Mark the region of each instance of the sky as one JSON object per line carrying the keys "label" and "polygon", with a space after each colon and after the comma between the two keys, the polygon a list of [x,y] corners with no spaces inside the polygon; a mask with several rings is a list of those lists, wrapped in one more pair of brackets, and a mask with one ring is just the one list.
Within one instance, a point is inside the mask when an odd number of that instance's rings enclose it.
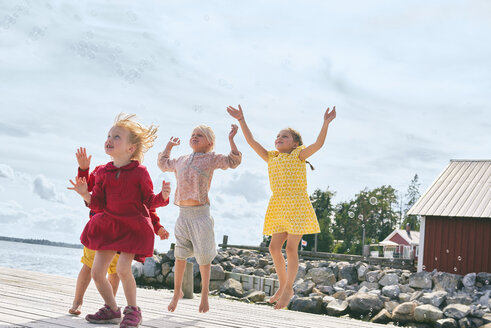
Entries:
{"label": "sky", "polygon": [[[336,105],[337,117],[330,126],[324,147],[309,159],[317,169],[308,172],[308,191],[329,189],[336,192],[335,202],[346,201],[363,189],[389,185],[404,193],[414,175],[419,174],[422,192],[436,179],[451,159],[491,159],[491,3],[487,1],[313,1],[77,1],[3,0],[0,6],[0,235],[77,243],[88,218],[88,211],[78,195],[66,188],[78,169],[74,151],[82,145],[92,156],[92,167],[110,161],[102,148],[107,134],[119,112],[136,113],[142,123],[159,125],[159,137],[144,159],[158,193],[163,179],[175,186],[175,176],[159,171],[156,158],[171,136],[181,137],[182,143],[171,154],[177,157],[191,152],[188,142],[193,127],[202,123],[211,125],[217,137],[215,152],[229,153],[228,133],[233,120],[226,112],[226,106],[241,104],[247,121],[256,139],[267,149],[273,149],[277,131],[290,126],[300,131],[306,144],[313,143],[319,134],[325,109]],[[262,224],[270,193],[266,163],[253,152],[239,131],[236,141],[244,160],[237,169],[215,172],[210,192],[211,211],[215,221],[215,238],[218,243],[226,233],[231,244],[258,245],[262,238]],[[173,229],[179,208],[172,204],[157,211],[163,224],[172,234],[168,241],[156,241],[156,248],[165,251],[174,240]]]}

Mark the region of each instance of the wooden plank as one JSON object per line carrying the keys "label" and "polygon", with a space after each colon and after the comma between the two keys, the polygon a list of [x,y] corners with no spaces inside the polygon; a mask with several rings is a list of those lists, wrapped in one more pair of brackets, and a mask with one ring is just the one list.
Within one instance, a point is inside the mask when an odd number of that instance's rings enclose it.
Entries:
{"label": "wooden plank", "polygon": [[[210,297],[210,312],[206,314],[198,313],[199,298],[181,300],[175,313],[169,313],[166,308],[172,297],[172,293],[166,290],[138,289],[137,294],[138,302],[143,312],[143,328],[174,327],[209,327],[250,328],[257,327],[274,328],[301,327],[305,328],[316,327],[337,328],[386,327],[382,325],[373,324],[360,321],[299,312],[272,309],[272,307],[243,303],[215,297]],[[0,291],[0,327],[31,327],[36,328],[43,327],[85,327],[89,328],[109,327],[105,325],[96,325],[86,322],[83,318],[85,314],[95,312],[102,304],[102,300],[93,284],[89,286],[84,299],[83,313],[80,317],[68,315],[67,311],[72,301],[76,280],[72,278],[63,277],[0,267],[0,283],[2,287]],[[118,304],[124,304],[124,297],[122,291],[117,296]]]}

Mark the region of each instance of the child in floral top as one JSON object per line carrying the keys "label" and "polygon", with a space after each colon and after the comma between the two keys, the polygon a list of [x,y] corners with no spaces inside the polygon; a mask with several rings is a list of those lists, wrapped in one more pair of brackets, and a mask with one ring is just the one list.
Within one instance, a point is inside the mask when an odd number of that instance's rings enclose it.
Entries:
{"label": "child in floral top", "polygon": [[231,151],[227,156],[212,152],[215,142],[215,137],[211,127],[202,124],[194,129],[189,142],[193,152],[188,155],[182,156],[176,159],[170,159],[170,152],[173,147],[180,144],[180,139],[172,137],[163,152],[159,154],[158,165],[161,170],[175,172],[177,184],[174,203],[180,207],[180,213],[175,226],[176,245],[174,254],[176,258],[174,282],[174,296],[167,309],[172,312],[176,309],[179,299],[183,297],[182,283],[186,262],[186,258],[194,256],[200,267],[202,282],[201,302],[198,311],[203,313],[209,310],[208,298],[211,263],[217,253],[213,231],[214,223],[213,219],[210,215],[208,194],[214,170],[219,169],[235,168],[241,163],[241,154],[238,150],[233,139],[239,128],[233,124],[229,136]]}

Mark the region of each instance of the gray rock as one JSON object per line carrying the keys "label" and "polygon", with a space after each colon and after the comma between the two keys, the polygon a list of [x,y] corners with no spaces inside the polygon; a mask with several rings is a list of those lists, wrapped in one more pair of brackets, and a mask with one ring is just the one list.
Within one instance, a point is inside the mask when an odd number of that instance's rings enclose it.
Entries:
{"label": "gray rock", "polygon": [[400,284],[399,287],[401,291],[401,292],[405,293],[412,294],[416,292],[416,290],[411,287],[410,286],[406,284],[407,285]]}
{"label": "gray rock", "polygon": [[169,262],[164,262],[161,266],[161,272],[164,277],[167,276],[168,273],[172,271],[172,264]]}
{"label": "gray rock", "polygon": [[322,267],[318,268],[313,268],[308,271],[305,277],[305,278],[309,279],[309,278],[316,284],[332,285],[334,280],[334,282],[336,282],[335,277],[332,272],[332,270],[326,267]]}
{"label": "gray rock", "polygon": [[327,306],[329,303],[330,302],[334,300],[335,300],[335,298],[331,296],[323,296],[323,302],[324,306]]}
{"label": "gray rock", "polygon": [[327,314],[331,316],[341,316],[347,314],[349,305],[347,301],[339,299],[334,299],[334,300],[328,303],[325,307]]}
{"label": "gray rock", "polygon": [[175,261],[174,250],[170,249],[172,250],[170,250],[166,253],[166,257],[171,261]]}
{"label": "gray rock", "polygon": [[458,328],[456,320],[451,318],[446,318],[448,319],[443,319],[437,320],[437,322],[435,324],[435,328]]}
{"label": "gray rock", "polygon": [[462,282],[465,287],[472,288],[474,287],[476,280],[477,273],[469,273],[463,277]]}
{"label": "gray rock", "polygon": [[342,291],[335,292],[333,295],[334,298],[336,299],[345,300],[347,297],[346,293],[343,289]]}
{"label": "gray rock", "polygon": [[317,288],[319,291],[325,294],[332,295],[334,292],[334,290],[332,286],[318,285]]}
{"label": "gray rock", "polygon": [[388,273],[390,274],[385,274],[378,282],[381,286],[385,286],[396,285],[399,283],[399,277],[394,273]]}
{"label": "gray rock", "polygon": [[378,296],[372,294],[366,293],[358,293],[352,296],[348,300],[351,311],[356,313],[365,314],[371,312],[378,313],[383,307],[383,303]]}
{"label": "gray rock", "polygon": [[148,277],[155,278],[159,273],[160,275],[161,265],[160,260],[157,255],[156,257],[154,254],[154,256],[146,258],[144,263],[143,266],[143,276]]}
{"label": "gray rock", "polygon": [[264,301],[266,296],[265,292],[261,291],[253,290],[249,292],[245,298],[252,302],[256,303],[257,302],[262,302]]}
{"label": "gray rock", "polygon": [[315,297],[298,297],[291,300],[289,308],[294,311],[308,312],[310,313],[321,314],[323,311],[323,305],[322,298],[318,296],[313,296]]}
{"label": "gray rock", "polygon": [[382,294],[390,298],[398,298],[399,294],[400,294],[400,290],[398,285],[390,285],[382,288]]}
{"label": "gray rock", "polygon": [[487,285],[491,285],[491,273],[483,272],[479,272],[476,276],[476,282],[480,282],[479,283],[484,286]]}
{"label": "gray rock", "polygon": [[397,307],[397,306],[401,304],[395,301],[388,301],[390,302],[385,302],[384,304],[384,308],[390,313],[392,313],[393,309]]}
{"label": "gray rock", "polygon": [[265,258],[260,258],[258,261],[258,265],[263,268],[264,267],[269,264],[269,260]]}
{"label": "gray rock", "polygon": [[305,263],[300,263],[298,269],[297,274],[295,280],[295,281],[302,278],[303,279],[306,275],[307,271],[307,267]]}
{"label": "gray rock", "polygon": [[380,285],[376,282],[372,282],[364,281],[359,285],[362,287],[366,287],[370,290],[379,289]]}
{"label": "gray rock", "polygon": [[472,303],[472,299],[469,295],[463,294],[456,294],[458,295],[449,296],[448,295],[446,299],[446,303],[447,305],[454,304],[458,304],[471,305]]}
{"label": "gray rock", "polygon": [[225,261],[223,262],[222,262],[218,265],[222,266],[222,268],[226,271],[232,272],[233,268],[237,267],[229,261]]}
{"label": "gray rock", "polygon": [[305,296],[311,293],[313,288],[315,287],[315,285],[312,281],[308,280],[299,279],[295,284],[293,288],[295,294],[301,296]]}
{"label": "gray rock", "polygon": [[437,272],[433,275],[432,280],[434,284],[434,291],[439,291],[441,290],[446,291],[451,294],[452,294],[457,291],[458,286],[462,279],[462,276],[454,274],[452,274],[444,272]]}
{"label": "gray rock", "polygon": [[334,284],[334,287],[342,288],[343,289],[349,284],[347,279],[342,279],[340,280]]}
{"label": "gray rock", "polygon": [[234,267],[231,271],[232,273],[236,273],[243,274],[245,273],[245,268],[241,267]]}
{"label": "gray rock", "polygon": [[447,292],[443,291],[435,291],[437,292],[428,293],[424,293],[423,296],[418,299],[421,303],[426,304],[430,304],[434,306],[439,307],[445,300],[448,294]]}
{"label": "gray rock", "polygon": [[224,281],[214,280],[210,280],[209,285],[209,290],[212,291],[219,291],[221,286],[222,286],[223,282]]}
{"label": "gray rock", "polygon": [[251,258],[247,260],[246,260],[244,264],[245,265],[249,267],[253,267],[257,266],[258,262],[256,259]]}
{"label": "gray rock", "polygon": [[236,266],[238,266],[242,265],[244,261],[243,260],[241,257],[237,256],[233,256],[229,258],[230,262]]}
{"label": "gray rock", "polygon": [[220,292],[226,293],[226,294],[238,297],[243,297],[244,291],[242,286],[240,282],[234,279],[230,278],[229,277],[222,285],[220,289]]}
{"label": "gray rock", "polygon": [[165,286],[169,288],[174,288],[174,271],[173,273],[172,271],[168,273],[165,279]]}
{"label": "gray rock", "polygon": [[376,323],[386,324],[391,321],[392,317],[390,312],[385,309],[383,309],[369,321]]}
{"label": "gray rock", "polygon": [[414,288],[423,289],[431,289],[432,287],[432,280],[431,273],[423,271],[410,275],[409,280],[409,286]]}
{"label": "gray rock", "polygon": [[211,265],[210,280],[225,280],[225,272],[221,266],[219,265]]}
{"label": "gray rock", "polygon": [[365,275],[368,271],[369,270],[369,266],[363,263],[359,264],[361,265],[357,265],[357,269],[358,281],[365,281]]}
{"label": "gray rock", "polygon": [[469,314],[471,310],[469,306],[461,304],[452,304],[447,306],[443,309],[443,313],[444,313],[446,317],[455,319],[459,320],[465,317]]}
{"label": "gray rock", "polygon": [[410,302],[411,296],[410,294],[404,293],[400,293],[398,297],[398,298],[401,303]]}
{"label": "gray rock", "polygon": [[484,317],[485,313],[484,310],[480,309],[481,308],[477,305],[471,305],[469,306],[471,311],[470,314],[471,316],[480,318]]}
{"label": "gray rock", "polygon": [[358,274],[357,270],[355,266],[347,262],[338,262],[337,266],[339,270],[338,274],[338,278],[339,280],[346,279],[348,283],[348,285],[354,284],[354,283],[358,282]]}
{"label": "gray rock", "polygon": [[437,307],[430,304],[425,304],[423,305],[417,306],[414,310],[414,317],[416,321],[421,322],[434,323],[438,320],[442,319],[443,317],[443,312]]}
{"label": "gray rock", "polygon": [[470,319],[468,318],[463,318],[459,320],[458,323],[459,328],[470,328],[472,327],[472,323]]}
{"label": "gray rock", "polygon": [[256,269],[253,273],[254,276],[263,277],[267,275],[266,271],[260,268],[258,269]]}
{"label": "gray rock", "polygon": [[132,273],[135,279],[138,279],[142,277],[143,275],[143,264],[135,261],[132,265]]}
{"label": "gray rock", "polygon": [[396,322],[400,322],[402,323],[414,321],[414,311],[417,305],[416,303],[412,302],[404,302],[395,308],[392,312],[392,320]]}
{"label": "gray rock", "polygon": [[410,299],[410,301],[414,301],[418,300],[422,295],[423,297],[424,292],[422,291],[419,291],[412,293]]}
{"label": "gray rock", "polygon": [[370,271],[365,274],[365,280],[370,283],[378,283],[379,279],[385,274],[382,271],[378,270],[376,271]]}
{"label": "gray rock", "polygon": [[247,267],[246,269],[245,267],[244,274],[249,275],[255,274],[254,273],[256,269],[253,267]]}
{"label": "gray rock", "polygon": [[491,291],[487,290],[479,299],[479,304],[485,307],[487,306],[489,309],[490,305],[490,297]]}

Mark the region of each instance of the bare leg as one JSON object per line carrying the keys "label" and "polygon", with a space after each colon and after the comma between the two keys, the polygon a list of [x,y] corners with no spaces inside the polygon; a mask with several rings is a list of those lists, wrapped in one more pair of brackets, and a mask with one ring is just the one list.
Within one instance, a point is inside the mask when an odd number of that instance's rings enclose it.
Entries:
{"label": "bare leg", "polygon": [[119,286],[120,279],[117,273],[112,273],[114,274],[108,274],[108,280],[112,287],[113,291],[113,294],[115,297]]}
{"label": "bare leg", "polygon": [[201,313],[205,313],[209,311],[208,295],[209,291],[210,274],[211,268],[211,264],[206,264],[208,265],[200,265],[200,270],[202,286],[201,293],[201,300],[199,308],[199,312]]}
{"label": "bare leg", "polygon": [[275,309],[281,309],[287,306],[294,294],[293,287],[294,282],[298,271],[298,266],[299,262],[298,257],[298,246],[301,239],[303,235],[293,235],[289,234],[287,240],[287,244],[286,249],[288,265],[287,274],[287,278],[285,288],[280,298],[275,306]]}
{"label": "bare leg", "polygon": [[122,284],[125,296],[127,301],[127,305],[137,307],[136,300],[136,284],[131,268],[131,264],[134,258],[134,254],[121,252],[117,265],[117,274]]}
{"label": "bare leg", "polygon": [[86,291],[91,280],[91,268],[84,264],[83,265],[79,273],[77,278],[75,294],[72,306],[68,311],[70,314],[77,315],[81,315],[81,309],[83,302],[83,298]]}
{"label": "bare leg", "polygon": [[287,232],[274,234],[273,233],[269,247],[270,253],[271,253],[275,268],[280,284],[279,290],[268,300],[269,303],[273,303],[277,301],[280,297],[285,287],[287,274],[286,273],[286,267],[284,258],[282,252],[282,247],[286,240],[288,236]]}
{"label": "bare leg", "polygon": [[186,260],[180,259],[176,259],[175,261],[174,284],[174,292],[173,297],[171,301],[168,306],[168,311],[173,312],[174,312],[177,306],[178,302],[184,295],[182,291],[182,283],[185,269],[186,265]]}
{"label": "bare leg", "polygon": [[91,275],[97,288],[105,303],[114,311],[118,310],[117,304],[114,297],[113,290],[109,282],[106,277],[108,267],[112,259],[116,252],[114,251],[102,250],[104,251],[96,251],[93,266],[91,271]]}

